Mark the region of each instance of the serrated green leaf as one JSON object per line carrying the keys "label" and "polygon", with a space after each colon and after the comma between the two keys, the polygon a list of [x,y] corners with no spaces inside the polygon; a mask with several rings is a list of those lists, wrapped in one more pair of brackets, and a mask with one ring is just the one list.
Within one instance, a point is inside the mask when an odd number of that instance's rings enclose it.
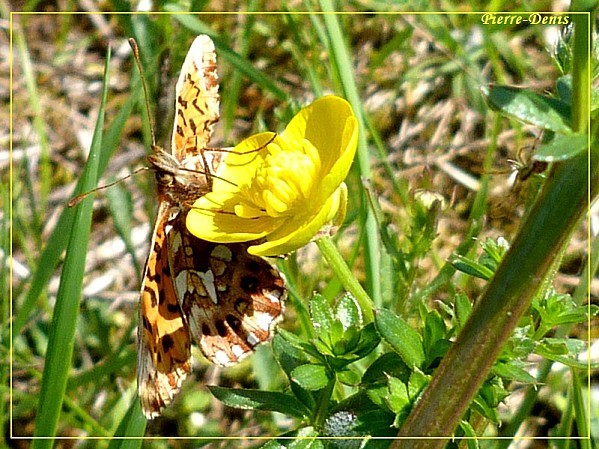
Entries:
{"label": "serrated green leaf", "polygon": [[240,409],[251,410],[274,411],[282,413],[286,415],[303,419],[309,415],[309,410],[294,397],[290,395],[278,392],[249,389],[240,389],[226,388],[215,386],[209,386],[208,388],[213,395],[227,406]]}
{"label": "serrated green leaf", "polygon": [[292,373],[292,379],[305,389],[312,391],[316,391],[326,387],[329,382],[332,378],[326,367],[322,365],[314,364],[305,364],[294,369]]}
{"label": "serrated green leaf", "polygon": [[571,134],[572,130],[570,126],[570,106],[562,101],[557,99],[537,94],[529,90],[503,86],[492,86],[487,93],[487,100],[492,108],[526,123],[531,123],[544,129],[564,134]]}
{"label": "serrated green leaf", "polygon": [[[584,353],[587,343],[581,340],[569,338],[560,339],[552,338],[545,338],[538,344],[534,350],[535,353],[550,360],[556,361],[572,368],[576,368],[585,370],[589,368],[586,360],[579,360],[579,354]],[[599,363],[593,362],[590,369],[598,369]]]}
{"label": "serrated green leaf", "polygon": [[535,151],[533,158],[533,160],[551,163],[552,162],[563,161],[574,157],[583,152],[588,151],[588,135],[574,134],[564,135],[558,134],[550,142],[540,145]]}
{"label": "serrated green leaf", "polygon": [[281,329],[274,337],[272,341],[272,347],[274,356],[287,376],[291,378],[291,372],[298,366],[308,363],[309,361],[304,351],[300,350],[297,346],[289,342],[289,341],[284,334],[289,333]]}
{"label": "serrated green leaf", "polygon": [[419,370],[416,370],[411,373],[410,378],[408,384],[408,393],[409,397],[413,400],[417,398],[417,397],[429,382],[430,378],[431,377],[426,375]]}
{"label": "serrated green leaf", "polygon": [[400,317],[385,309],[376,311],[375,318],[376,327],[379,333],[386,342],[390,344],[394,351],[396,351],[408,366],[412,368],[421,366],[425,360],[425,355],[420,335],[413,329]]}

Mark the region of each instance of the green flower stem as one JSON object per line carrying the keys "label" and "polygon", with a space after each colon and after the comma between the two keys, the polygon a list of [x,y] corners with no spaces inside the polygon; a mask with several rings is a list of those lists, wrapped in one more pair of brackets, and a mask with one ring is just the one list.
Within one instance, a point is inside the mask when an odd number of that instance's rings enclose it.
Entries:
{"label": "green flower stem", "polygon": [[356,299],[361,307],[365,323],[366,324],[373,322],[374,318],[373,311],[373,304],[371,299],[361,285],[356,279],[333,243],[328,237],[324,237],[315,241],[324,257],[347,291],[351,293]]}

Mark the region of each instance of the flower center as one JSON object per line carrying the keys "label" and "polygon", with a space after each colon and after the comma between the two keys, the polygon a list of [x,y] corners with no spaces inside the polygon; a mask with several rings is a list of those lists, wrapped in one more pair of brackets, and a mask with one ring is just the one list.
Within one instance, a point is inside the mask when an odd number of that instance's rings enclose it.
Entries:
{"label": "flower center", "polygon": [[295,144],[300,143],[300,148],[282,149],[275,141],[268,146],[269,152],[260,168],[256,171],[250,182],[240,187],[243,200],[234,210],[238,216],[248,217],[266,214],[272,217],[280,217],[300,213],[307,207],[303,205],[309,198],[317,179],[320,169],[320,160],[317,149],[306,139],[300,142],[292,142]]}

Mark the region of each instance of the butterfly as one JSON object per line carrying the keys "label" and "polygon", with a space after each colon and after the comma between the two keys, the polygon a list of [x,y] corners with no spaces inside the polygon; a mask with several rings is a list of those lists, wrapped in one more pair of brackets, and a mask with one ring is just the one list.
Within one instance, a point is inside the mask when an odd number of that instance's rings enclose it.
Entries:
{"label": "butterfly", "polygon": [[185,224],[186,215],[194,201],[212,189],[212,176],[217,174],[225,150],[208,148],[214,124],[219,120],[219,90],[214,43],[207,35],[200,35],[193,42],[184,61],[176,87],[175,117],[170,153],[155,145],[147,159],[156,176],[158,209],[141,288],[138,331],[138,391],[144,415],[149,419],[156,418],[180,390],[182,382],[192,370],[191,345],[192,338],[208,360],[223,367],[233,365],[252,352],[256,345],[271,340],[274,325],[281,319],[286,292],[284,280],[280,273],[265,260],[247,253],[247,243],[220,244],[199,240],[188,231]]}

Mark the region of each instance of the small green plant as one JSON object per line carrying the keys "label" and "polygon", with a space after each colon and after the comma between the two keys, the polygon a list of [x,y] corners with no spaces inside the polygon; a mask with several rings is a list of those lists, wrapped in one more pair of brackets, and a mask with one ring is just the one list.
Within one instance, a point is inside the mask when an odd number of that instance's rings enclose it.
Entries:
{"label": "small green plant", "polygon": [[[472,302],[464,293],[457,293],[452,301],[443,302],[433,309],[421,305],[422,326],[415,329],[400,316],[386,309],[375,310],[375,322],[365,324],[360,306],[350,294],[344,294],[332,305],[322,295],[316,294],[310,299],[310,328],[305,338],[281,329],[272,342],[275,358],[287,377],[288,389],[282,393],[253,390],[210,387],[210,391],[226,405],[237,408],[280,412],[299,420],[301,425],[285,435],[310,440],[309,447],[387,447],[427,387],[435,370],[471,313]],[[498,406],[508,396],[510,383],[537,385],[537,381],[527,370],[529,356],[534,353],[577,369],[585,367],[577,358],[586,346],[585,341],[569,338],[556,338],[546,335],[558,325],[583,323],[589,319],[587,307],[574,305],[571,296],[557,294],[551,287],[538,293],[528,314],[523,318],[492,367],[491,371],[459,424],[455,437],[475,437],[479,432],[480,418],[500,426]],[[506,240],[501,239],[481,242],[482,254],[475,260],[460,257],[454,260],[454,265],[465,273],[488,280],[493,276],[508,248]],[[279,447],[292,447],[283,440],[278,440]],[[478,447],[474,440],[467,440],[469,447]],[[591,313],[596,314],[599,308],[592,306]],[[458,443],[450,443],[448,447],[458,447]],[[263,447],[275,447],[269,442]]]}

